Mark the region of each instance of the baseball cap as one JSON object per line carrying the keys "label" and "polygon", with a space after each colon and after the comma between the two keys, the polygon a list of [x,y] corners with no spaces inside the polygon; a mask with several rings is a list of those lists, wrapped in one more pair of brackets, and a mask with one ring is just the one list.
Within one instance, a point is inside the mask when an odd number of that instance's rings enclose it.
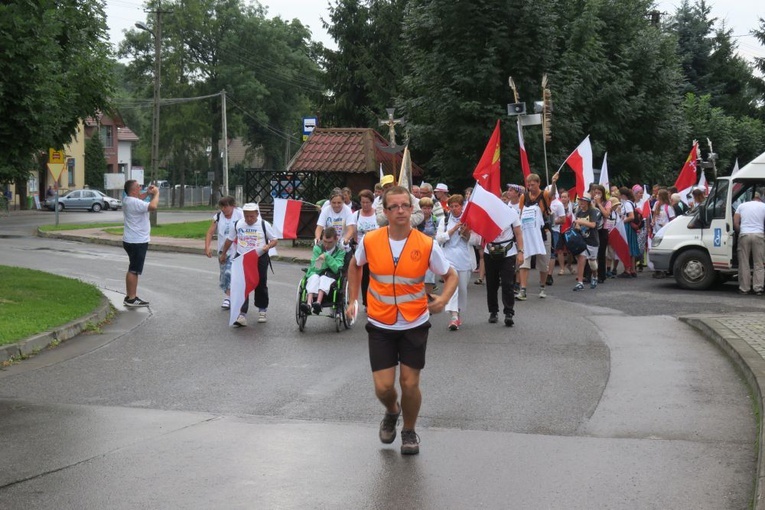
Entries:
{"label": "baseball cap", "polygon": [[582,200],[587,202],[591,202],[591,198],[590,194],[585,192],[582,196],[577,199]]}
{"label": "baseball cap", "polygon": [[259,206],[255,203],[247,203],[243,205],[242,209],[244,212],[253,211],[259,211]]}
{"label": "baseball cap", "polygon": [[434,189],[434,191],[438,191],[447,192],[449,191],[448,186],[442,183],[438,183]]}

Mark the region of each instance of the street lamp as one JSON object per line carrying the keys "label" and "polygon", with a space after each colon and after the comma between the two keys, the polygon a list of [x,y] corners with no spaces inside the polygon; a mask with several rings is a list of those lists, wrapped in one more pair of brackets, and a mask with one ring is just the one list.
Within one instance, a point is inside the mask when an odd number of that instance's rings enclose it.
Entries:
{"label": "street lamp", "polygon": [[[155,53],[154,58],[154,80],[153,89],[154,94],[153,103],[153,109],[151,159],[151,180],[156,186],[158,164],[159,136],[160,108],[161,45],[161,17],[162,11],[158,10],[156,13],[156,22],[154,31],[150,30],[143,22],[135,22],[135,27],[141,30],[149,32],[153,36]],[[157,212],[153,210],[150,214],[150,223],[153,227],[157,225]]]}

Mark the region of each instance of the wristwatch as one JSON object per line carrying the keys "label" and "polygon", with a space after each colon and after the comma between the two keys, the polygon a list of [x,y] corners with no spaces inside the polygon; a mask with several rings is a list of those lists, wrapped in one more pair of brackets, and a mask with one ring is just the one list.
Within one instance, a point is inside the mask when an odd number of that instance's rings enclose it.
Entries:
{"label": "wristwatch", "polygon": [[524,253],[524,250],[522,249],[517,249],[517,252],[520,253]]}

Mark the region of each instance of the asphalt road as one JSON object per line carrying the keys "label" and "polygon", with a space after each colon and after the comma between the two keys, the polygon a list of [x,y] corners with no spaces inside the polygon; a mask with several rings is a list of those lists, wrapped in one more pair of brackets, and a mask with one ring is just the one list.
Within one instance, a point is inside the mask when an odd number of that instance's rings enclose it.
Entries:
{"label": "asphalt road", "polygon": [[[83,336],[0,374],[0,508],[605,508],[745,508],[751,500],[756,460],[756,426],[748,389],[725,356],[675,317],[688,313],[764,310],[763,300],[738,297],[734,284],[700,293],[681,291],[669,280],[611,280],[594,291],[572,292],[573,276],[558,277],[546,300],[538,300],[532,288],[528,302],[518,304],[515,328],[486,324],[485,287],[472,285],[462,330],[448,333],[446,316],[434,317],[422,383],[424,402],[418,427],[423,452],[413,459],[399,456],[398,445],[382,446],[376,436],[382,409],[373,397],[363,326],[337,333],[330,318],[310,317],[304,334],[294,322],[295,287],[302,274],[297,266],[277,262],[269,279],[271,298],[268,322],[243,329],[228,328],[226,313],[221,311],[215,262],[200,256],[150,252],[138,293],[153,304],[150,311],[126,311],[99,335]],[[42,269],[96,283],[116,302],[121,301],[127,257],[117,248],[27,237],[28,224],[0,223],[0,263]],[[68,213],[93,220],[91,213]]]}

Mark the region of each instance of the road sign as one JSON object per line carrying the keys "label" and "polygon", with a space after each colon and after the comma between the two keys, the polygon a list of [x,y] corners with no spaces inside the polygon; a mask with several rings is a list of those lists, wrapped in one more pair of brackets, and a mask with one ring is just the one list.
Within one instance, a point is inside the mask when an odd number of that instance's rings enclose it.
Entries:
{"label": "road sign", "polygon": [[60,176],[64,169],[66,165],[66,156],[64,151],[58,151],[50,147],[49,152],[49,157],[47,166],[54,180],[58,181]]}
{"label": "road sign", "polygon": [[58,151],[54,149],[50,148],[49,151],[49,158],[48,162],[54,164],[65,164],[66,160],[66,156],[64,151]]}
{"label": "road sign", "polygon": [[317,117],[304,117],[303,120],[303,138],[302,136],[303,141],[306,141],[317,125]]}
{"label": "road sign", "polygon": [[48,163],[47,166],[54,180],[58,181],[61,174],[65,168],[65,164]]}

